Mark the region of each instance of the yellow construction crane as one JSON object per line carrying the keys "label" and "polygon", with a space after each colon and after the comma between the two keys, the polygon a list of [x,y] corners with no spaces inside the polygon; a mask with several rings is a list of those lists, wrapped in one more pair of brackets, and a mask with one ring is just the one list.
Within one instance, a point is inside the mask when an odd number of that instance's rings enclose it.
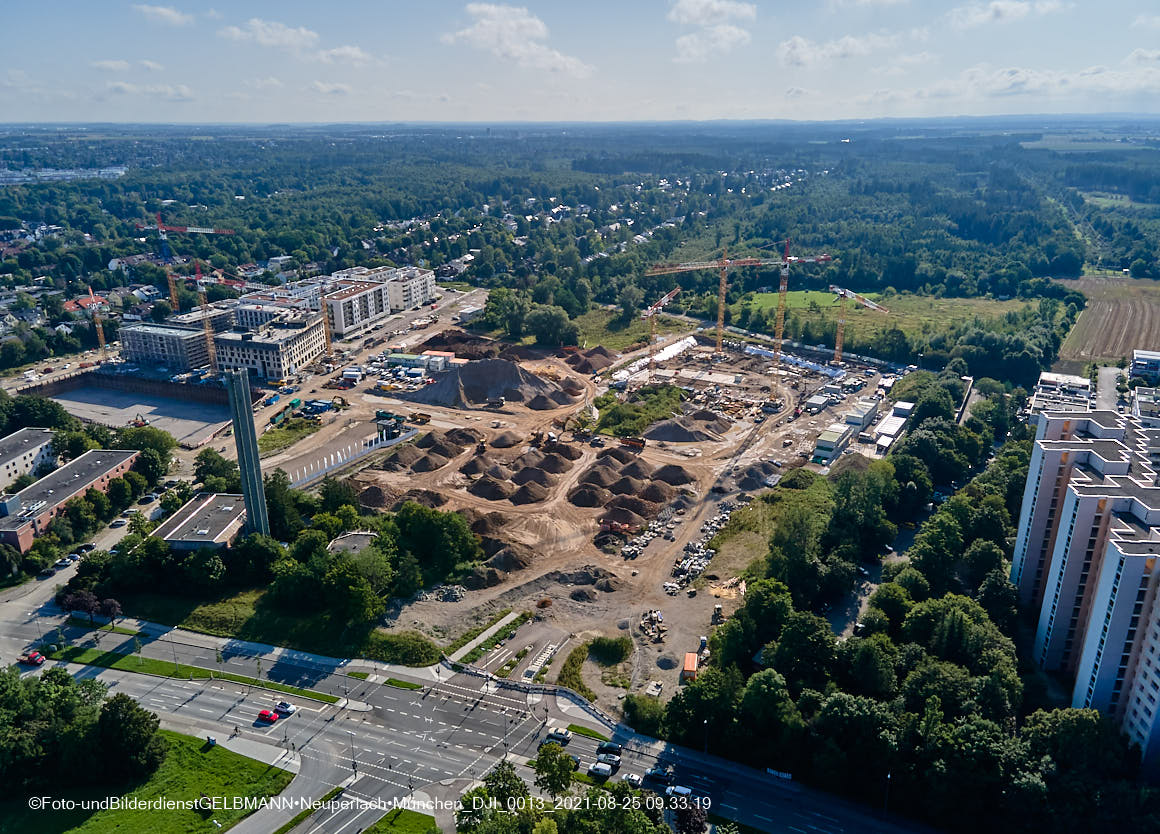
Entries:
{"label": "yellow construction crane", "polygon": [[195,261],[196,284],[203,316],[203,327],[205,335],[209,366],[212,373],[217,373],[216,348],[214,337],[214,331],[210,319],[210,309],[206,290],[202,278],[199,261]]}
{"label": "yellow construction crane", "polygon": [[649,268],[646,275],[660,275],[709,269],[719,269],[719,281],[716,338],[716,353],[720,355],[723,351],[723,340],[724,318],[728,271],[733,268],[747,266],[781,266],[783,261],[753,258],[728,258],[727,250],[723,250],[722,258],[712,261],[659,264]]}
{"label": "yellow construction crane", "polygon": [[829,291],[838,295],[840,305],[835,338],[835,350],[833,364],[841,363],[844,340],[844,332],[846,320],[846,307],[848,299],[852,299],[858,304],[885,314],[890,313],[887,309],[867,298],[850,290],[830,284]]}
{"label": "yellow construction crane", "polygon": [[89,299],[93,302],[90,308],[92,320],[97,337],[99,347],[103,359],[107,359],[107,349],[102,318],[97,304],[96,297],[90,285],[89,287]]}
{"label": "yellow construction crane", "polygon": [[330,328],[328,304],[327,305],[326,295],[322,288],[320,288],[320,306],[322,314],[325,344],[325,354],[328,358],[333,355],[332,344],[332,340]]}
{"label": "yellow construction crane", "polygon": [[650,326],[648,377],[648,383],[652,382],[655,369],[656,319],[659,312],[681,292],[681,288],[678,286],[641,313],[641,318],[649,320]]}
{"label": "yellow construction crane", "polygon": [[175,274],[168,269],[166,273],[172,310],[175,314],[180,312],[180,307],[177,283]]}

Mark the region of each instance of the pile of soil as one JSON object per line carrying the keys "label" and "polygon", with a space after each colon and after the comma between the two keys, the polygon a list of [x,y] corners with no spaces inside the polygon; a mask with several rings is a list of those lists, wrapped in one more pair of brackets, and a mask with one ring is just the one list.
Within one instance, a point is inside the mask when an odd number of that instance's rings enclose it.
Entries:
{"label": "pile of soil", "polygon": [[584,387],[578,380],[568,377],[561,381],[561,386],[565,394],[572,398],[580,396],[584,393]]}
{"label": "pile of soil", "polygon": [[628,509],[621,507],[615,507],[610,509],[601,517],[601,521],[606,521],[624,524],[634,527],[639,527],[645,525],[645,519]]}
{"label": "pile of soil", "polygon": [[605,488],[588,484],[582,484],[571,491],[568,496],[568,500],[575,506],[584,507],[604,507],[612,496]]}
{"label": "pile of soil", "polygon": [[507,430],[497,435],[490,441],[490,445],[494,448],[510,448],[518,445],[523,442],[523,436],[511,430]]}
{"label": "pile of soil", "polygon": [[514,362],[501,359],[485,359],[453,368],[443,375],[438,382],[409,393],[400,394],[401,398],[414,402],[454,408],[474,408],[499,397],[518,402],[534,401],[542,397],[548,408],[555,408],[556,404],[548,397],[561,391],[559,385],[529,372]]}
{"label": "pile of soil", "polygon": [[662,481],[673,486],[678,486],[695,481],[695,477],[685,468],[676,464],[668,464],[655,471],[652,476],[656,480]]}
{"label": "pile of soil", "polygon": [[361,505],[369,508],[382,509],[386,507],[389,502],[389,498],[382,488],[376,485],[370,485],[359,493],[358,499]]}
{"label": "pile of soil", "polygon": [[472,446],[477,444],[484,439],[484,434],[478,430],[469,428],[460,427],[448,431],[444,436],[446,442],[465,447]]}
{"label": "pile of soil", "polygon": [[579,481],[583,484],[590,484],[602,487],[607,487],[618,481],[618,474],[616,470],[605,464],[597,463],[584,472],[580,477]]}
{"label": "pile of soil", "polygon": [[532,361],[544,359],[543,351],[534,349],[523,345],[512,345],[501,351],[497,358],[506,359],[512,361]]}
{"label": "pile of soil", "polygon": [[503,514],[496,512],[492,512],[483,514],[470,510],[477,517],[468,519],[471,523],[471,530],[478,535],[483,536],[495,535],[504,525],[506,520]]}
{"label": "pile of soil", "polygon": [[464,465],[460,467],[459,472],[465,475],[472,476],[483,474],[493,463],[487,456],[481,455],[477,455],[470,458]]}
{"label": "pile of soil", "polygon": [[438,432],[433,431],[429,431],[420,436],[415,442],[415,446],[426,450],[436,443],[439,438]]}
{"label": "pile of soil", "polygon": [[447,465],[450,460],[445,456],[432,452],[420,458],[412,465],[411,469],[413,472],[420,473],[434,471]]}
{"label": "pile of soil", "polygon": [[508,483],[493,478],[489,475],[474,482],[468,489],[471,494],[489,500],[502,500],[511,496],[513,489]]}
{"label": "pile of soil", "polygon": [[646,482],[632,477],[624,476],[608,487],[613,494],[620,495],[637,495],[645,487]]}
{"label": "pile of soil", "polygon": [[498,570],[509,572],[526,569],[534,562],[535,552],[528,546],[517,543],[509,543],[493,555],[485,564]]}
{"label": "pile of soil", "polygon": [[782,471],[767,460],[751,465],[735,476],[736,485],[738,489],[749,491],[759,490],[765,488],[765,482],[767,478]]}
{"label": "pile of soil", "polygon": [[489,468],[486,473],[488,476],[497,480],[505,481],[510,480],[513,471],[508,467],[497,463]]}
{"label": "pile of soil", "polygon": [[566,472],[572,468],[572,462],[568,459],[554,453],[548,453],[538,466],[547,472],[555,474],[561,474]]}
{"label": "pile of soil", "polygon": [[574,395],[565,388],[569,388],[573,391],[580,393],[583,389],[573,381],[566,380],[561,383],[561,390],[560,390],[549,395],[549,399],[553,401],[558,405],[568,405],[574,402]]}
{"label": "pile of soil", "polygon": [[463,452],[466,446],[462,446],[451,443],[445,439],[441,439],[434,443],[428,450],[430,454],[435,454],[449,459],[454,458]]}
{"label": "pile of soil", "polygon": [[657,657],[656,664],[661,670],[672,670],[677,668],[679,664],[678,658],[672,654],[662,654]]}
{"label": "pile of soil", "polygon": [[565,361],[577,372],[586,375],[597,373],[613,364],[613,354],[600,345],[588,351],[579,351],[570,355]]}
{"label": "pile of soil", "polygon": [[479,590],[501,584],[507,576],[494,568],[481,565],[476,567],[471,574],[465,577],[462,584],[469,590]]}
{"label": "pile of soil", "polygon": [[641,479],[649,479],[652,475],[655,468],[638,457],[620,469],[620,473],[623,475]]}
{"label": "pile of soil", "polygon": [[410,468],[415,462],[424,457],[424,453],[413,444],[406,444],[401,446],[382,462],[381,468],[388,471],[401,471]]}
{"label": "pile of soil", "polygon": [[493,340],[471,335],[462,330],[453,328],[436,333],[422,343],[416,352],[421,354],[423,350],[451,350],[460,358],[477,359],[486,359],[494,357],[500,352],[501,344]]}
{"label": "pile of soil", "polygon": [[628,463],[636,458],[636,453],[622,446],[611,446],[603,449],[597,453],[597,460],[611,458],[621,464]]}
{"label": "pile of soil", "polygon": [[547,487],[554,485],[558,478],[543,469],[536,467],[525,467],[517,472],[511,479],[513,483],[521,485],[532,483]]}
{"label": "pile of soil", "polygon": [[635,495],[620,495],[611,499],[607,506],[611,509],[626,509],[643,518],[650,518],[656,515],[659,509],[657,504],[646,501]]}
{"label": "pile of soil", "polygon": [[579,602],[592,602],[596,600],[598,595],[596,591],[590,588],[576,588],[570,594],[570,598]]}
{"label": "pile of soil", "polygon": [[549,490],[545,487],[533,481],[525,484],[518,490],[510,496],[511,503],[519,505],[533,503],[537,503],[546,500],[549,495]]}
{"label": "pile of soil", "polygon": [[545,452],[558,455],[572,461],[576,460],[583,456],[583,450],[576,446],[558,442],[546,444],[542,447]]}
{"label": "pile of soil", "polygon": [[705,425],[693,421],[686,417],[677,417],[657,423],[646,431],[643,436],[647,439],[669,442],[693,442],[720,441],[721,437],[717,433],[706,430]]}
{"label": "pile of soil", "polygon": [[638,494],[640,498],[649,502],[657,504],[662,504],[666,503],[672,499],[676,493],[675,488],[662,481],[653,481]]}
{"label": "pile of soil", "polygon": [[393,510],[397,511],[403,504],[409,501],[416,503],[429,508],[437,508],[443,506],[447,501],[446,497],[439,493],[430,490],[420,489],[413,489],[403,494],[394,505]]}
{"label": "pile of soil", "polygon": [[609,593],[619,590],[623,587],[623,582],[618,578],[613,576],[604,578],[598,581],[595,586],[597,590]]}
{"label": "pile of soil", "polygon": [[541,465],[545,459],[545,455],[537,449],[530,449],[511,463],[513,468],[533,467]]}
{"label": "pile of soil", "polygon": [[550,410],[557,407],[557,403],[545,395],[541,394],[537,395],[527,402],[527,407],[534,410]]}
{"label": "pile of soil", "polygon": [[707,409],[701,409],[691,413],[689,416],[692,420],[702,423],[705,429],[716,434],[723,434],[729,429],[733,422],[730,418],[716,413]]}
{"label": "pile of soil", "polygon": [[592,565],[586,565],[581,568],[570,572],[552,572],[546,576],[562,584],[585,585],[593,585],[603,579],[617,578],[615,574],[601,567]]}

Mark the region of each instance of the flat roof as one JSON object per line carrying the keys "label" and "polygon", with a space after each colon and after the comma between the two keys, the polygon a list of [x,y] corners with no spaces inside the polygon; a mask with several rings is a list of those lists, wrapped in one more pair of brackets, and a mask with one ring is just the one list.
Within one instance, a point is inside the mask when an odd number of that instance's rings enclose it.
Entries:
{"label": "flat roof", "polygon": [[327,293],[323,296],[328,300],[341,300],[361,294],[381,287],[383,283],[367,281],[345,279],[339,282],[343,288],[341,289]]}
{"label": "flat roof", "polygon": [[244,497],[239,494],[217,493],[200,493],[180,508],[152,534],[167,541],[218,543],[232,526],[245,517]]}
{"label": "flat roof", "polygon": [[1145,350],[1137,349],[1133,351],[1133,361],[1140,359],[1155,361],[1160,361],[1160,351]]}
{"label": "flat roof", "polygon": [[[136,450],[90,450],[16,494],[23,511],[38,505],[37,513],[60,504],[82,492],[107,472],[139,455]],[[0,518],[0,529],[15,529],[21,527],[28,520],[17,514]]]}
{"label": "flat roof", "polygon": [[44,444],[52,441],[53,434],[51,430],[43,428],[23,428],[0,439],[0,463],[6,462]]}
{"label": "flat roof", "polygon": [[203,330],[170,324],[159,324],[141,323],[121,327],[120,332],[132,331],[141,332],[149,332],[158,335],[180,338],[188,338],[192,336],[203,336]]}

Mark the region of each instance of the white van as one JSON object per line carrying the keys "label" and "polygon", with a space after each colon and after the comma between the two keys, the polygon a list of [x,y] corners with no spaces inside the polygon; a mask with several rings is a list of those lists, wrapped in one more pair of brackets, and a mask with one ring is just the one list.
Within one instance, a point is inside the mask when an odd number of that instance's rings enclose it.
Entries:
{"label": "white van", "polygon": [[604,778],[609,778],[612,774],[612,768],[609,764],[602,762],[595,762],[588,769],[588,775],[593,777]]}
{"label": "white van", "polygon": [[693,792],[692,789],[686,786],[678,785],[673,785],[666,788],[665,792],[667,796],[673,796],[687,798],[691,796]]}

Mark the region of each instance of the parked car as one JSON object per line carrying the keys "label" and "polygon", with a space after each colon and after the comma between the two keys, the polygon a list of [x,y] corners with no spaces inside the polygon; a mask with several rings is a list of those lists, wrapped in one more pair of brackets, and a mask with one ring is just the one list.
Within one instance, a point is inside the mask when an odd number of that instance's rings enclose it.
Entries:
{"label": "parked car", "polygon": [[67,567],[72,563],[66,558],[62,558],[54,562],[54,567],[58,568],[62,568]]}
{"label": "parked car", "polygon": [[86,543],[77,547],[77,552],[82,554],[86,553],[91,552],[96,549],[96,545],[93,543]]}
{"label": "parked car", "polygon": [[20,663],[28,665],[40,666],[46,662],[47,658],[38,651],[31,651],[24,654],[22,654],[17,658]]}
{"label": "parked car", "polygon": [[71,553],[66,557],[67,561],[72,562],[76,562],[81,559],[81,555],[78,553]]}
{"label": "parked car", "polygon": [[126,526],[127,522],[124,518],[114,520],[110,525],[111,528],[120,528]]}
{"label": "parked car", "polygon": [[622,781],[635,788],[639,788],[642,784],[643,781],[640,775],[632,773],[625,773],[621,778]]}
{"label": "parked car", "polygon": [[563,744],[567,744],[572,739],[572,732],[566,728],[554,726],[548,730],[547,737],[549,740],[556,741]]}
{"label": "parked car", "polygon": [[611,753],[598,753],[596,758],[598,762],[606,764],[610,766],[614,770],[619,768],[621,760],[621,756]]}
{"label": "parked car", "polygon": [[281,715],[289,715],[294,713],[298,708],[294,705],[285,701],[280,701],[275,706],[275,711]]}
{"label": "parked car", "polygon": [[260,721],[272,723],[277,721],[279,717],[277,713],[271,710],[265,709],[258,712],[258,720]]}
{"label": "parked car", "polygon": [[588,775],[594,777],[608,779],[612,774],[613,770],[611,766],[606,763],[600,762],[596,762],[588,767]]}

